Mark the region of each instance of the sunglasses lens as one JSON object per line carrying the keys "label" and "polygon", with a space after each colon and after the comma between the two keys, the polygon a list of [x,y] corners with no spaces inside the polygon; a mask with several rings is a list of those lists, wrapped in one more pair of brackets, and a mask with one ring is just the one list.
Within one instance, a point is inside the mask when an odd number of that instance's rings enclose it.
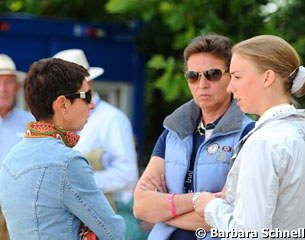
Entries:
{"label": "sunglasses lens", "polygon": [[194,71],[187,71],[185,74],[186,79],[191,83],[193,83],[197,81],[199,77],[199,73]]}
{"label": "sunglasses lens", "polygon": [[86,94],[85,96],[85,100],[89,105],[91,103],[92,99],[92,95],[91,90],[89,90],[84,94]]}
{"label": "sunglasses lens", "polygon": [[[208,81],[219,81],[221,78],[223,74],[223,71],[220,69],[210,69],[205,71],[204,70],[203,74]],[[200,77],[201,72],[191,71],[187,71],[185,74],[185,76],[189,83],[195,83]]]}
{"label": "sunglasses lens", "polygon": [[222,75],[222,71],[219,69],[210,69],[204,72],[204,76],[205,76],[207,80],[212,81],[217,81],[221,79]]}

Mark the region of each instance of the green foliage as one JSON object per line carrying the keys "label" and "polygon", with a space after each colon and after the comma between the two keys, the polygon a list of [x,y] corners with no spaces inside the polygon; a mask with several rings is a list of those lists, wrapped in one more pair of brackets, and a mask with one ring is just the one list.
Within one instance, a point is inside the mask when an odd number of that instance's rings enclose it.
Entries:
{"label": "green foliage", "polygon": [[[294,46],[302,59],[304,65],[305,55],[305,28],[303,27],[305,24],[305,18],[304,14],[305,10],[305,5],[303,1],[293,0],[286,0],[284,5],[279,6],[277,10],[269,16],[270,22],[269,20],[268,25],[272,27],[276,32],[277,30],[277,35],[280,35]],[[300,106],[305,107],[305,97],[296,100],[302,105]]]}
{"label": "green foliage", "polygon": [[189,93],[185,78],[183,76],[181,69],[180,62],[174,58],[170,57],[166,59],[161,55],[154,55],[148,63],[148,67],[156,70],[162,70],[163,73],[157,78],[153,84],[153,86],[159,89],[163,92],[165,100],[172,101],[176,99],[177,95],[189,96]]}
{"label": "green foliage", "polygon": [[21,1],[14,1],[10,3],[8,7],[14,12],[16,12],[20,10],[21,8],[22,10],[23,4]]}
{"label": "green foliage", "polygon": [[69,19],[93,22],[124,22],[125,18],[118,15],[115,16],[107,11],[104,7],[108,0],[68,0],[70,1],[62,0],[0,0],[0,11],[7,13],[24,13],[55,18]]}
{"label": "green foliage", "polygon": [[139,0],[126,1],[120,0],[109,0],[106,9],[112,13],[118,13],[128,15],[132,18],[136,17],[141,19],[144,23],[142,32],[137,41],[140,51],[147,55],[149,60],[147,67],[156,71],[157,75],[152,79],[147,80],[155,83],[149,86],[159,89],[164,93],[164,99],[167,101],[172,101],[178,98],[183,98],[188,99],[190,96],[183,74],[183,61],[182,54],[184,49],[191,39],[200,34],[204,34],[210,32],[214,32],[228,36],[237,41],[260,33],[264,28],[264,16],[260,12],[260,8],[262,4],[266,4],[268,0],[250,0],[246,2],[238,0],[227,1],[227,0],[212,1],[206,0],[169,0],[165,1],[147,0],[143,1]]}
{"label": "green foliage", "polygon": [[128,0],[130,1],[122,0],[112,0],[114,1],[109,1],[106,5],[106,10],[111,13],[123,13],[132,9],[134,4],[136,4],[136,0]]}

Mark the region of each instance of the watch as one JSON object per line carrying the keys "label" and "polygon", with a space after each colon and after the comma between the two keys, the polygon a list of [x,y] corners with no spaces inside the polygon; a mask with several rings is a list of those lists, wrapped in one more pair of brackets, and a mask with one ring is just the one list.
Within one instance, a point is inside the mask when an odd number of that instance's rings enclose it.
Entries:
{"label": "watch", "polygon": [[201,195],[201,192],[195,192],[192,197],[192,201],[194,205],[195,203],[200,195]]}

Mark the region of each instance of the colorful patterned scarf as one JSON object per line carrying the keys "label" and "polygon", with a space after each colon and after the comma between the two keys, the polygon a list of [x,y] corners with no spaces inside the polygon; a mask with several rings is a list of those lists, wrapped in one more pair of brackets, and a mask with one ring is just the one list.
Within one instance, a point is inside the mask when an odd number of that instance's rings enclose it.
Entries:
{"label": "colorful patterned scarf", "polygon": [[30,122],[27,127],[26,133],[25,134],[25,138],[37,138],[52,137],[63,141],[65,145],[72,148],[76,145],[79,139],[79,135],[75,134],[74,132],[65,130],[59,127],[57,127],[52,124],[41,121],[37,121],[39,122]]}

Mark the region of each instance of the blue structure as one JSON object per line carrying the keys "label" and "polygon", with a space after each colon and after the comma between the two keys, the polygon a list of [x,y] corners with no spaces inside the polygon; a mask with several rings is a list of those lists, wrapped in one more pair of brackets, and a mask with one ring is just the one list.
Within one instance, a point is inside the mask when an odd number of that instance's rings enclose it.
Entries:
{"label": "blue structure", "polygon": [[[108,88],[104,94],[109,94],[108,90],[117,95],[118,100],[116,105],[122,108],[127,114],[130,117],[137,140],[140,158],[142,155],[143,131],[144,76],[144,59],[136,51],[135,45],[133,41],[139,30],[139,26],[134,23],[128,27],[117,25],[88,23],[37,17],[26,15],[10,15],[8,16],[0,16],[0,53],[4,53],[12,57],[16,64],[18,69],[26,72],[31,64],[38,59],[50,57],[59,51],[70,48],[79,48],[83,49],[91,66],[99,66],[104,68],[105,72],[100,78],[94,81],[99,83],[107,83]],[[126,104],[121,107],[120,103]],[[125,99],[120,99],[123,95]],[[103,90],[102,84],[100,89]]]}

